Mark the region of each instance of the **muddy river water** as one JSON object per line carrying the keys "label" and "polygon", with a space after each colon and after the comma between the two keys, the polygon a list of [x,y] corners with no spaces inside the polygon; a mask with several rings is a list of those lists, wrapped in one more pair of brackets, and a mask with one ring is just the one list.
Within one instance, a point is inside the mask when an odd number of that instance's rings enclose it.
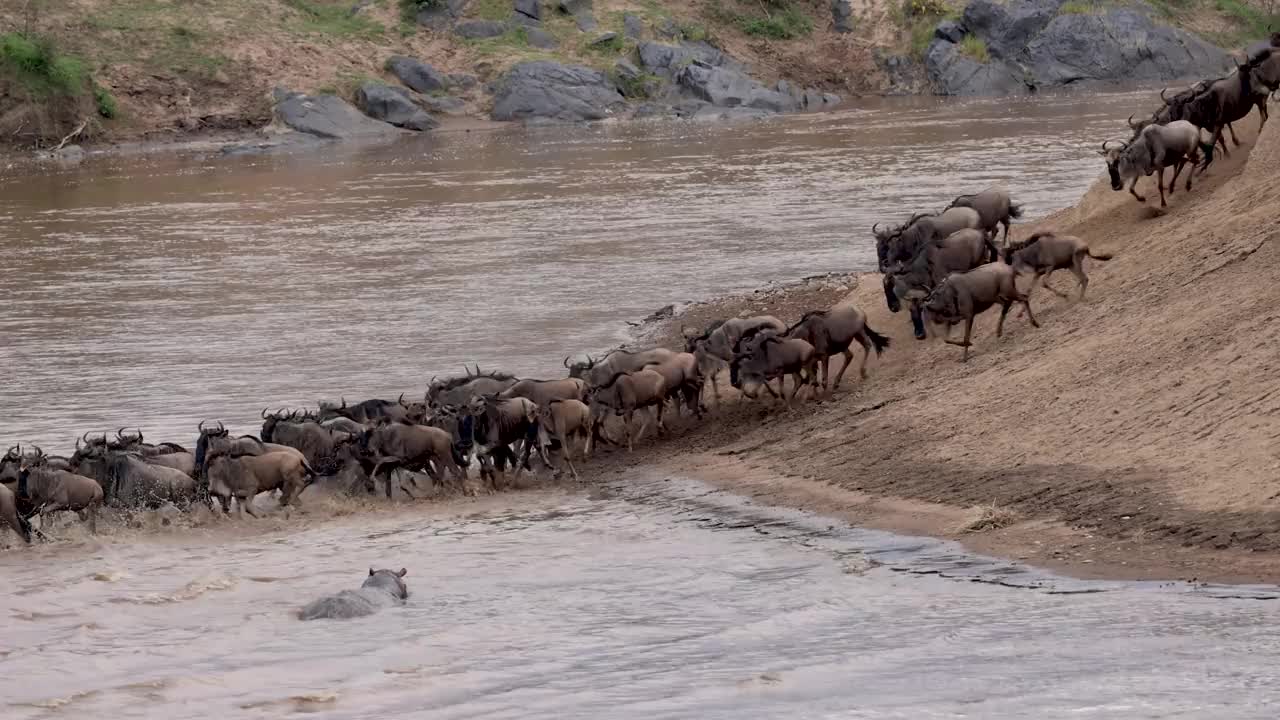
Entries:
{"label": "muddy river water", "polygon": [[[1273,589],[1071,581],[964,554],[952,545],[836,526],[820,518],[757,507],[686,480],[639,472],[602,489],[521,494],[435,506],[316,508],[293,518],[126,532],[109,526],[97,539],[66,523],[53,530],[62,541],[15,549],[12,533],[0,538],[0,714],[3,718],[404,717],[439,718],[1271,718],[1280,699],[1280,607]],[[841,112],[735,126],[631,125],[446,134],[389,147],[277,157],[92,159],[80,168],[0,178],[0,440],[64,449],[83,430],[140,425],[151,438],[191,442],[197,420],[215,417],[250,432],[262,407],[423,391],[430,377],[475,362],[524,374],[555,374],[565,353],[602,349],[626,339],[626,323],[662,305],[814,274],[872,268],[871,222],[943,205],[956,193],[1003,183],[1034,218],[1073,201],[1101,170],[1093,150],[1146,96],[1119,95],[1013,102],[884,101]],[[408,568],[409,603],[361,620],[299,622],[292,613],[315,596],[357,586],[369,566]]]}

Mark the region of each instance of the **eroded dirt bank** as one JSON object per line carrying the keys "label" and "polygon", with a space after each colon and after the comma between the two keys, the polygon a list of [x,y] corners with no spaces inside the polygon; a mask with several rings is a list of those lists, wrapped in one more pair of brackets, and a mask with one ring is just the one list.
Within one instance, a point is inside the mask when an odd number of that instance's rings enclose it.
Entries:
{"label": "eroded dirt bank", "polygon": [[[687,430],[630,458],[617,455],[604,463],[648,463],[746,492],[766,501],[838,515],[867,526],[964,539],[972,548],[1089,576],[1280,582],[1280,482],[1275,441],[1280,434],[1280,379],[1277,374],[1280,189],[1274,180],[1280,163],[1280,127],[1273,123],[1255,140],[1251,118],[1240,151],[1216,163],[1190,194],[1179,189],[1165,215],[1157,214],[1099,180],[1076,205],[1016,231],[1015,238],[1046,229],[1080,235],[1116,259],[1087,266],[1092,283],[1084,303],[1064,301],[1042,290],[1032,300],[1043,327],[1037,330],[1012,313],[1003,340],[994,338],[994,311],[975,324],[975,353],[964,365],[957,347],[912,340],[906,316],[892,316],[884,306],[878,276],[863,276],[845,300],[865,309],[874,328],[893,337],[894,344],[862,384],[852,378],[835,398],[814,407],[785,411],[735,403],[721,410],[719,421]],[[674,346],[683,324],[698,325],[745,310],[774,312],[791,321],[814,300],[779,294],[693,307],[654,334]],[[978,534],[961,529],[978,505],[1012,511],[1012,525]],[[1074,288],[1074,279],[1063,273],[1052,281],[1060,289]]]}

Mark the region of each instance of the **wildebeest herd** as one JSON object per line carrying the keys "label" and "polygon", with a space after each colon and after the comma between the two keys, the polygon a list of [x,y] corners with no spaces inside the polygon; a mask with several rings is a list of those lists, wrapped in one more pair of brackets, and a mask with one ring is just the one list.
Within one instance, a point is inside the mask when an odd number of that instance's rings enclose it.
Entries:
{"label": "wildebeest herd", "polygon": [[[576,478],[574,456],[589,457],[598,442],[632,448],[651,425],[664,434],[667,411],[703,418],[706,398],[721,403],[720,377],[727,369],[730,385],[754,401],[763,393],[791,404],[803,390],[810,395],[837,390],[860,345],[860,377],[865,378],[867,359],[889,347],[890,339],[870,328],[859,308],[841,305],[807,313],[791,326],[770,315],[722,320],[700,329],[685,328],[684,349],[617,350],[599,359],[563,363],[568,377],[540,380],[469,369],[462,376],[433,380],[422,399],[320,402],[315,410],[263,411],[261,434],[233,436],[220,421],[199,423],[192,451],[177,443],[146,443],[142,431],[82,434],[71,457],[46,455],[39,447],[12,446],[0,459],[0,526],[8,525],[30,543],[34,516],[55,511],[78,511],[94,532],[100,507],[148,508],[206,503],[230,514],[233,503],[255,515],[253,499],[262,492],[279,492],[281,506],[291,505],[308,485],[327,477],[350,493],[375,492],[380,479],[389,498],[394,474],[410,498],[419,487],[413,474],[422,472],[438,487],[475,493],[467,484],[469,467],[478,462],[480,484],[492,492],[504,488],[507,465],[518,475],[536,458],[560,475],[562,465]],[[887,306],[896,313],[907,303],[916,338],[926,338],[925,317],[946,327],[945,342],[963,347],[962,361],[968,360],[973,320],[988,309],[1000,305],[997,338],[1013,305],[1020,305],[1032,325],[1038,327],[1029,298],[1041,284],[1062,297],[1067,296],[1047,283],[1057,269],[1074,273],[1082,299],[1089,282],[1083,259],[1108,260],[1111,255],[1094,252],[1083,238],[1048,232],[1010,243],[1009,226],[1022,212],[1006,191],[992,189],[958,198],[940,212],[916,214],[902,224],[872,225]],[[1132,138],[1103,144],[1113,190],[1129,179],[1132,194],[1138,177],[1157,173],[1164,205],[1163,169],[1175,168],[1169,190],[1186,164],[1208,166],[1218,145],[1227,153],[1223,132],[1257,106],[1265,123],[1267,97],[1280,86],[1280,32],[1224,78],[1203,81],[1177,94],[1160,93],[1166,103],[1148,119],[1130,122]],[[829,364],[838,355],[844,362],[832,382]],[[964,338],[952,341],[950,333],[963,322]],[[1034,276],[1024,291],[1017,282],[1024,275]],[[787,396],[786,377],[794,379]]]}

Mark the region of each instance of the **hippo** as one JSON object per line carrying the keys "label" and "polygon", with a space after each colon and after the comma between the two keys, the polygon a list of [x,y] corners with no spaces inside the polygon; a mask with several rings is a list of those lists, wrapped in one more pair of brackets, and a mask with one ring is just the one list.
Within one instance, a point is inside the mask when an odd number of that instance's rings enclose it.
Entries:
{"label": "hippo", "polygon": [[407,570],[403,568],[398,571],[386,569],[375,570],[370,567],[368,576],[359,590],[345,590],[337,594],[323,597],[312,602],[299,611],[299,618],[303,620],[324,619],[345,619],[372,615],[385,606],[402,604],[408,595],[407,587],[402,578],[407,574]]}

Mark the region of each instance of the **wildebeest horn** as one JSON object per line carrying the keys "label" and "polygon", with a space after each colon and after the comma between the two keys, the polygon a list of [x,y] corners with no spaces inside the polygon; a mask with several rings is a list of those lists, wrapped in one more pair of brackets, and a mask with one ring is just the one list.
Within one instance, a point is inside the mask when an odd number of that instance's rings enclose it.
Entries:
{"label": "wildebeest horn", "polygon": [[263,419],[267,419],[267,408],[264,407],[261,412],[261,418]]}
{"label": "wildebeest horn", "polygon": [[873,230],[873,234],[879,234],[878,227],[878,223],[873,223],[872,230]]}
{"label": "wildebeest horn", "polygon": [[45,453],[39,446],[33,445],[33,447],[36,453],[37,458],[41,458],[45,457]]}
{"label": "wildebeest horn", "polygon": [[78,454],[81,450],[81,439],[76,439],[75,444],[75,452]]}
{"label": "wildebeest horn", "polygon": [[1132,128],[1134,128],[1135,124],[1133,120],[1133,114],[1131,114],[1127,120],[1127,124]]}
{"label": "wildebeest horn", "polygon": [[1167,88],[1163,88],[1160,92],[1160,96],[1162,100],[1163,101],[1167,103],[1168,103],[1168,99],[1166,97]]}
{"label": "wildebeest horn", "polygon": [[127,428],[123,427],[122,427],[117,430],[117,439],[119,440],[123,440],[124,438],[123,431]]}
{"label": "wildebeest horn", "polygon": [[563,365],[565,368],[569,368],[569,361],[570,357],[566,356],[563,362]]}
{"label": "wildebeest horn", "polygon": [[468,368],[464,363],[464,373],[465,371],[467,377],[471,377],[472,375],[470,368]]}
{"label": "wildebeest horn", "polygon": [[218,421],[218,426],[219,432],[224,432],[227,430],[222,422],[223,421]]}
{"label": "wildebeest horn", "polygon": [[402,392],[399,396],[398,400],[398,404],[404,406],[404,400],[403,402],[404,393]]}
{"label": "wildebeest horn", "polygon": [[475,372],[476,376],[480,376],[482,373],[478,364],[478,362],[475,366]]}
{"label": "wildebeest horn", "polygon": [[88,431],[82,435],[82,439],[85,443],[89,443],[90,442],[88,438],[89,432],[91,432],[92,431]]}
{"label": "wildebeest horn", "polygon": [[140,428],[136,428],[136,437],[138,443],[143,443],[144,439],[144,435]]}

